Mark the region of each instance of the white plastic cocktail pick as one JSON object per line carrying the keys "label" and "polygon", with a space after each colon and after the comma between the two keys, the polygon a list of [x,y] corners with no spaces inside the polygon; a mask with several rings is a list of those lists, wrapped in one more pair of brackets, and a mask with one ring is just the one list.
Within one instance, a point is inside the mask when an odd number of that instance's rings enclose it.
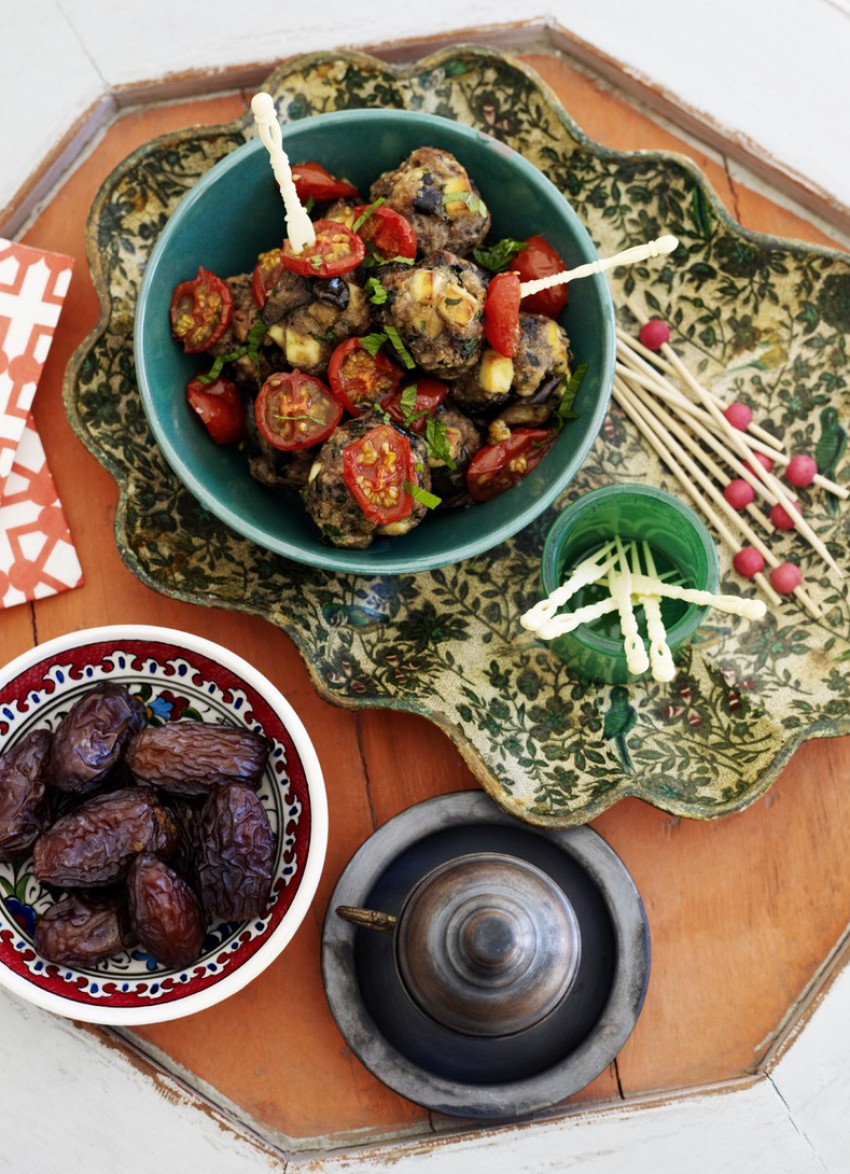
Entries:
{"label": "white plastic cocktail pick", "polygon": [[281,193],[286,211],[287,235],[293,251],[299,253],[305,248],[315,243],[316,237],[315,230],[307,212],[297,195],[288,158],[282,147],[282,135],[273,100],[268,93],[258,93],[253,97],[251,105],[259,137],[269,153],[271,165]]}
{"label": "white plastic cocktail pick", "polygon": [[594,603],[586,605],[573,611],[557,615],[545,622],[535,629],[535,635],[542,639],[551,640],[572,631],[583,624],[590,624],[617,609],[617,602],[609,596]]}
{"label": "white plastic cocktail pick", "polygon": [[678,247],[677,237],[670,235],[665,235],[657,239],[625,250],[613,256],[544,277],[521,283],[520,294],[522,298],[547,289],[620,266],[635,264],[646,260],[668,255]]}
{"label": "white plastic cocktail pick", "polygon": [[[636,595],[637,602],[643,606],[649,643],[649,661],[653,677],[656,681],[664,683],[674,679],[676,671],[671,651],[667,642],[667,634],[660,608],[660,598],[658,594],[638,591]],[[649,577],[658,581],[653,555],[647,542],[643,540],[642,545],[645,566]],[[640,567],[636,544],[632,544],[633,564],[634,577],[639,575]]]}
{"label": "white plastic cocktail pick", "polygon": [[558,587],[545,599],[540,601],[520,617],[520,625],[531,631],[538,631],[541,625],[549,622],[557,610],[582,587],[598,581],[607,574],[616,561],[611,555],[615,545],[613,541],[609,541],[601,548],[577,565],[565,582]]}
{"label": "white plastic cocktail pick", "polygon": [[687,588],[642,575],[632,575],[632,587],[635,594],[649,593],[709,607],[730,614],[753,620],[762,619],[766,613],[766,605],[762,600],[712,593],[706,590]]}
{"label": "white plastic cocktail pick", "polygon": [[616,540],[619,570],[612,569],[608,576],[609,588],[619,614],[620,625],[623,637],[625,658],[629,672],[639,676],[649,669],[649,659],[647,651],[639,632],[638,626],[632,603],[633,586],[632,575],[621,539],[617,536]]}

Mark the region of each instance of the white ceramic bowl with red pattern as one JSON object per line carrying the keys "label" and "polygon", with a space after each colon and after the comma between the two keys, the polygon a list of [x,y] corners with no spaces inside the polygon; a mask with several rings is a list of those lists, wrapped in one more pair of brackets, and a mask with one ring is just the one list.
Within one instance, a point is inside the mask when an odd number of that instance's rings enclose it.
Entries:
{"label": "white ceramic bowl with red pattern", "polygon": [[209,922],[200,957],[185,967],[168,968],[136,945],[92,966],[78,967],[46,961],[32,945],[37,920],[59,895],[34,877],[31,852],[0,864],[0,985],[46,1010],[77,1020],[103,1024],[133,1026],[178,1018],[210,1007],[243,988],[281,954],[311,907],[324,863],[328,829],[326,793],[320,764],[307,732],[289,702],[266,677],[229,650],[195,635],[153,626],[115,626],[69,633],[23,654],[0,670],[0,755],[11,749],[36,727],[54,731],[75,700],[94,685],[108,681],[121,682],[145,705],[149,726],[189,719],[241,726],[263,735],[271,745],[268,762],[257,791],[271,825],[275,845],[271,894],[263,915],[244,922]]}

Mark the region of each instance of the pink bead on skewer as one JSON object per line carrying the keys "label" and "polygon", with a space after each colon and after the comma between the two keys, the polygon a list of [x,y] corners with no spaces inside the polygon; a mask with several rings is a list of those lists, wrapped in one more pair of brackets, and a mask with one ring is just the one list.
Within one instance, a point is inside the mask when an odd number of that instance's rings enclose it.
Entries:
{"label": "pink bead on skewer", "polygon": [[[617,401],[660,458],[671,471],[684,491],[707,518],[724,541],[733,549],[738,549],[740,541],[726,523],[722,513],[757,548],[761,547],[766,561],[772,561],[772,565],[777,565],[778,561],[751,530],[728,505],[720,492],[686,451],[682,450],[664,426],[637,398],[619,376],[614,377],[614,393]],[[764,575],[758,574],[754,579],[775,605],[782,603],[780,597],[771,587]],[[801,598],[801,602],[816,619],[820,615],[812,600]],[[711,503],[720,507],[722,514],[715,513]]]}
{"label": "pink bead on skewer", "polygon": [[733,566],[736,572],[745,578],[752,579],[763,571],[765,564],[765,560],[761,553],[753,547],[744,546],[733,556]]}
{"label": "pink bead on skewer", "polygon": [[[774,465],[773,460],[765,453],[760,451],[754,450],[753,457],[762,467],[766,472],[772,472]],[[746,462],[745,467],[751,472],[755,472],[751,462]]]}
{"label": "pink bead on skewer", "polygon": [[818,472],[817,465],[814,459],[806,454],[797,454],[792,456],[785,469],[786,480],[792,485],[799,488],[806,487],[813,483]]}
{"label": "pink bead on skewer", "polygon": [[742,478],[736,478],[728,483],[723,490],[725,499],[734,509],[743,510],[755,500],[755,492],[752,486]]}
{"label": "pink bead on skewer", "polygon": [[727,406],[723,412],[723,414],[730,425],[734,428],[740,431],[746,431],[752,423],[753,417],[751,409],[745,404],[739,401],[735,401]]}
{"label": "pink bead on skewer", "polygon": [[[742,460],[748,459],[751,454],[742,432],[731,423],[726,414],[734,405],[722,412],[712,395],[698,381],[669,344],[662,344],[662,353],[680,378],[726,433],[726,439]],[[795,528],[802,535],[835,575],[843,578],[841,570],[825,544],[801,514],[795,520]],[[754,466],[759,477],[769,488],[777,501],[785,507],[794,508],[793,503],[779,482],[773,475]],[[632,297],[625,302],[638,322],[646,322],[649,318],[636,304]]]}
{"label": "pink bead on skewer", "polygon": [[639,335],[639,342],[650,351],[658,351],[664,343],[668,342],[670,338],[670,329],[662,319],[651,319],[640,328]]}
{"label": "pink bead on skewer", "polygon": [[[770,512],[770,520],[776,529],[784,531],[793,531],[796,527],[796,521],[781,503],[777,503],[772,508]],[[801,513],[799,507],[793,506],[797,513]]]}
{"label": "pink bead on skewer", "polygon": [[789,561],[782,563],[771,571],[770,580],[772,586],[779,594],[790,594],[798,588],[802,581],[802,574],[798,565]]}

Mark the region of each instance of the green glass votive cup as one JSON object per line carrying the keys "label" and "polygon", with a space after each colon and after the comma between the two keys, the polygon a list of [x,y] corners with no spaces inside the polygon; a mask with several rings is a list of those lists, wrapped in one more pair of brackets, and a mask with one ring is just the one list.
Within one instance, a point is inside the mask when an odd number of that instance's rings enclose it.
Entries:
{"label": "green glass votive cup", "polygon": [[[544,596],[549,596],[582,561],[601,549],[605,543],[617,536],[625,543],[648,543],[658,574],[683,587],[716,592],[719,578],[717,549],[704,523],[690,508],[671,494],[647,485],[611,484],[584,494],[562,512],[549,531],[543,548],[541,578]],[[584,624],[547,642],[551,649],[582,679],[596,683],[625,684],[638,678],[627,665],[618,613],[614,611],[590,624]],[[662,597],[661,612],[671,653],[690,643],[709,607]],[[592,585],[581,589],[561,610],[575,610],[608,594],[604,588]],[[642,638],[647,639],[641,608],[634,608]]]}

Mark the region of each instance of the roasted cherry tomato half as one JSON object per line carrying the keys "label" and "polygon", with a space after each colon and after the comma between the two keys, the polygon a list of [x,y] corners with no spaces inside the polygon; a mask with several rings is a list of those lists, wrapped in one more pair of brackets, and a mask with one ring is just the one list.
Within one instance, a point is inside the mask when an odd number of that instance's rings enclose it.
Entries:
{"label": "roasted cherry tomato half", "polygon": [[438,379],[431,377],[423,377],[391,393],[381,400],[381,406],[393,420],[417,434],[423,433],[426,427],[428,416],[433,416],[445,399],[448,392],[448,386]]}
{"label": "roasted cherry tomato half", "polygon": [[274,287],[284,268],[280,249],[273,249],[259,255],[257,264],[254,269],[252,276],[252,290],[255,303],[260,309],[264,306],[267,296]]}
{"label": "roasted cherry tomato half", "polygon": [[388,260],[396,257],[415,258],[417,250],[417,240],[415,230],[409,221],[401,214],[385,205],[381,204],[370,209],[370,205],[361,205],[354,209],[355,225],[363,214],[369,213],[356,230],[364,241],[380,254],[382,259]]}
{"label": "roasted cherry tomato half", "polygon": [[359,338],[349,338],[335,348],[328,365],[328,380],[334,394],[346,410],[353,416],[359,416],[362,408],[376,404],[398,387],[404,372],[387,358],[381,350],[372,355],[362,345]]}
{"label": "roasted cherry tomato half", "polygon": [[284,268],[302,276],[324,278],[339,276],[354,269],[365,259],[365,244],[362,238],[342,223],[326,220],[317,220],[313,225],[316,235],[315,243],[307,246],[299,253],[294,253],[290,242],[286,239],[281,250],[281,257]]}
{"label": "roasted cherry tomato half", "polygon": [[234,443],[242,438],[244,427],[244,420],[242,399],[236,386],[232,381],[222,377],[208,383],[203,382],[197,376],[187,384],[186,391],[187,402],[204,424],[212,439],[218,444]]}
{"label": "roasted cherry tomato half", "polygon": [[519,343],[520,277],[517,272],[504,272],[493,277],[488,286],[484,309],[484,327],[487,340],[490,346],[502,356],[513,358],[517,353]]}
{"label": "roasted cherry tomato half", "polygon": [[278,449],[289,451],[304,449],[321,443],[332,433],[342,417],[343,409],[326,385],[317,378],[295,371],[272,374],[263,385],[255,402],[255,419],[260,433],[269,444]]}
{"label": "roasted cherry tomato half", "polygon": [[311,198],[317,202],[346,198],[360,199],[360,194],[357,188],[346,180],[332,176],[321,164],[312,161],[292,165],[292,175],[297,194],[303,203]]}
{"label": "roasted cherry tomato half", "polygon": [[[519,251],[511,262],[510,270],[519,273],[522,283],[563,272],[568,266],[554,248],[540,235],[533,235],[526,240],[527,247]],[[521,306],[524,312],[544,314],[555,319],[567,304],[568,296],[568,285],[562,284],[526,297],[522,301]]]}
{"label": "roasted cherry tomato half", "polygon": [[178,284],[173,293],[170,308],[171,333],[175,339],[182,342],[186,353],[197,353],[206,350],[220,339],[231,322],[233,311],[233,297],[229,285],[215,274],[199,266],[196,277],[192,280]]}
{"label": "roasted cherry tomato half", "polygon": [[466,476],[467,489],[473,499],[478,502],[488,501],[516,485],[539,464],[554,442],[556,434],[551,430],[518,428],[513,431],[508,439],[497,444],[486,445],[477,452],[470,463]]}
{"label": "roasted cherry tomato half", "polygon": [[414,459],[408,439],[390,425],[379,425],[343,449],[343,476],[346,487],[362,510],[367,519],[380,526],[396,522],[408,516],[413,508],[413,500],[403,487],[406,482],[415,483],[416,476]]}

